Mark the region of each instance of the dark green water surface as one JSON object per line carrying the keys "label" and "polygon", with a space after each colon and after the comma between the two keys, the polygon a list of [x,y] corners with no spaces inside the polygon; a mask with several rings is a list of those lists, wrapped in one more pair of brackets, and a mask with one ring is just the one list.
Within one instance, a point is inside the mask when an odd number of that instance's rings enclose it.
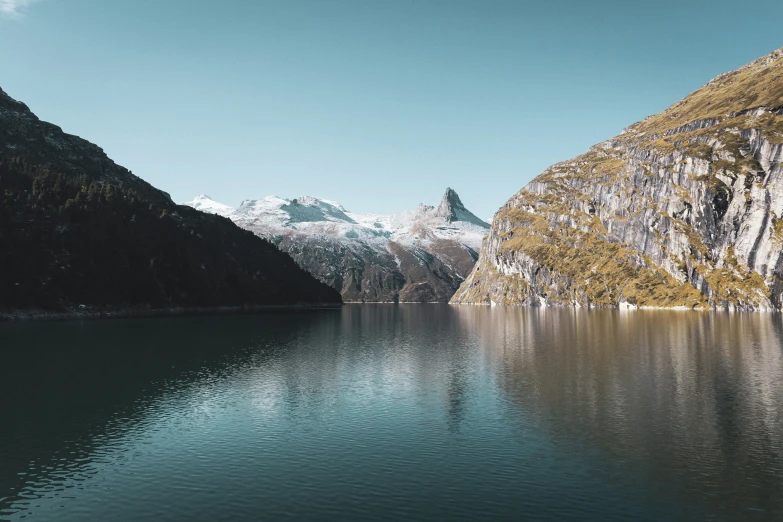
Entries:
{"label": "dark green water surface", "polygon": [[279,312],[257,315],[0,324],[0,520],[68,521],[446,520],[783,520],[783,324],[780,315],[647,311],[634,312],[412,305],[349,305],[340,310]]}

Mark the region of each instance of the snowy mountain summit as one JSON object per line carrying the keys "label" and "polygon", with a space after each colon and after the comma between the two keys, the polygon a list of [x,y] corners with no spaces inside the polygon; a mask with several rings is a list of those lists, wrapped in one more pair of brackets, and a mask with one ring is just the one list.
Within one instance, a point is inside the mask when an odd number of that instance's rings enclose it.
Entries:
{"label": "snowy mountain summit", "polygon": [[334,201],[307,196],[290,200],[272,196],[256,200],[244,200],[237,209],[217,202],[202,194],[186,204],[198,210],[227,217],[241,227],[270,240],[316,277],[341,292],[345,301],[390,302],[427,302],[448,301],[472,268],[489,225],[466,209],[455,191],[448,188],[438,206],[421,205],[413,210],[391,215],[353,213]]}

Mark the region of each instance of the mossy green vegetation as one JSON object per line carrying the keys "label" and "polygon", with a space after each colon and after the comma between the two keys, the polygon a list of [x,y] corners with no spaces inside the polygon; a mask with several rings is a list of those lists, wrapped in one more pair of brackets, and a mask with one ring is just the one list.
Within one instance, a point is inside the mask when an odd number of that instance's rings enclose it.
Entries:
{"label": "mossy green vegetation", "polygon": [[705,300],[697,290],[688,284],[677,281],[674,277],[643,259],[625,246],[610,240],[600,232],[603,227],[588,231],[573,227],[553,228],[544,216],[520,210],[511,209],[504,212],[503,217],[516,224],[517,228],[507,234],[499,253],[511,251],[522,252],[540,266],[565,277],[572,287],[565,292],[557,292],[549,296],[551,301],[567,304],[575,300],[575,296],[584,296],[591,306],[615,307],[622,298],[634,305],[656,307],[679,306],[697,307],[706,305]]}
{"label": "mossy green vegetation", "polygon": [[777,215],[773,212],[771,212],[771,234],[773,242],[782,247],[783,247],[783,219],[777,217]]}
{"label": "mossy green vegetation", "polygon": [[659,114],[651,117],[633,126],[633,131],[654,134],[660,134],[695,121],[711,118],[723,118],[756,107],[764,107],[777,108],[783,106],[783,50],[779,50],[735,71],[721,75],[701,88]]}

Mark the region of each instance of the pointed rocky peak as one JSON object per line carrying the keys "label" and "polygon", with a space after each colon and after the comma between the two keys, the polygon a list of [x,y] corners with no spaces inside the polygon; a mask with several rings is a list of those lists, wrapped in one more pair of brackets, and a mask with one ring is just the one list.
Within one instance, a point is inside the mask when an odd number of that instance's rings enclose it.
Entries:
{"label": "pointed rocky peak", "polygon": [[457,193],[452,188],[447,188],[447,189],[443,196],[440,204],[436,213],[440,216],[443,217],[449,221],[456,221],[456,214],[457,210],[466,210]]}
{"label": "pointed rocky peak", "polygon": [[449,222],[461,221],[475,224],[485,228],[489,228],[488,224],[470,212],[464,205],[456,192],[451,188],[448,187],[436,211],[436,215]]}

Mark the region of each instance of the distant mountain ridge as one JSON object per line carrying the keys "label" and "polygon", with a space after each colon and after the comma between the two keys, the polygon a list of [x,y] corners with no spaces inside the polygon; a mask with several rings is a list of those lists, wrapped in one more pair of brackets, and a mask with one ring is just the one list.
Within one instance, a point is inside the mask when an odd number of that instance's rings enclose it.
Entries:
{"label": "distant mountain ridge", "polygon": [[37,118],[26,105],[13,99],[0,89],[0,272],[0,316],[30,313],[91,313],[156,310],[300,304],[341,304],[340,295],[316,280],[268,242],[237,227],[228,220],[174,204],[169,196],[110,160],[99,147]]}
{"label": "distant mountain ridge", "polygon": [[186,204],[198,210],[227,217],[241,227],[270,240],[316,277],[341,292],[344,300],[359,302],[443,302],[450,298],[470,271],[477,258],[482,239],[490,226],[466,208],[455,191],[448,188],[438,206],[421,205],[413,210],[391,215],[353,213],[334,201],[305,196],[290,200],[272,196],[257,200],[244,200],[237,209],[217,202],[202,194]]}

